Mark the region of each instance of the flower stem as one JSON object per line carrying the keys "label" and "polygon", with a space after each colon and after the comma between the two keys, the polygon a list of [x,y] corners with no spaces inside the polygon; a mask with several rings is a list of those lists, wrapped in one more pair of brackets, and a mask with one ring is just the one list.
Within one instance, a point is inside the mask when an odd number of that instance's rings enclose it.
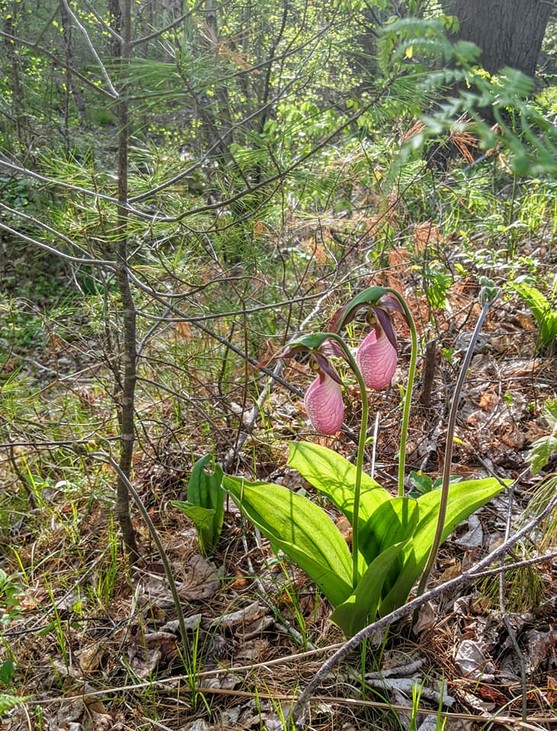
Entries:
{"label": "flower stem", "polygon": [[405,391],[401,431],[398,470],[398,496],[403,498],[405,490],[404,486],[405,480],[406,448],[411,403],[417,359],[417,349],[418,345],[417,332],[414,319],[408,306],[404,298],[397,290],[390,288],[386,288],[385,291],[393,295],[398,300],[402,307],[410,330],[411,342],[411,352],[407,383]]}
{"label": "flower stem", "polygon": [[356,477],[354,491],[354,500],[352,520],[352,550],[353,568],[352,577],[353,589],[357,585],[359,578],[359,512],[363,467],[369,410],[369,402],[364,381],[355,359],[343,339],[337,333],[329,333],[328,337],[338,343],[342,349],[351,368],[356,376],[361,393],[362,411],[360,429],[358,441],[356,465]]}

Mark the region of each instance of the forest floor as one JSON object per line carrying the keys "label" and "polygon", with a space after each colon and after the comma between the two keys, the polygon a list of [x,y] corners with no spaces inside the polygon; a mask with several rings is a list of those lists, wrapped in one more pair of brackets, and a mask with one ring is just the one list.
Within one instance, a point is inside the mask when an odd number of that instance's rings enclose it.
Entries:
{"label": "forest floor", "polygon": [[[39,483],[20,458],[28,447],[8,449],[0,477],[6,495],[28,491],[17,519],[3,520],[3,571],[0,587],[3,630],[0,688],[27,700],[4,715],[0,727],[8,731],[32,729],[79,731],[166,729],[185,731],[276,729],[290,704],[344,639],[329,619],[332,608],[300,571],[275,557],[266,541],[249,527],[231,501],[227,505],[223,533],[214,553],[207,559],[200,554],[194,525],[170,503],[183,497],[188,475],[184,455],[205,453],[203,428],[192,428],[187,445],[168,447],[175,452],[157,467],[140,447],[135,455],[134,482],[171,564],[188,627],[187,648],[181,647],[175,606],[157,548],[139,512],[133,515],[142,557],[133,568],[128,567],[111,509],[113,496],[98,483],[111,481],[109,466],[96,466],[78,487],[62,477]],[[548,521],[515,547],[508,561],[535,560],[523,567],[489,575],[440,596],[423,607],[415,625],[408,616],[373,639],[329,673],[312,702],[303,728],[325,731],[361,729],[412,730],[549,729],[557,726],[557,581],[555,559],[537,560],[555,547],[557,520]],[[540,509],[544,479],[556,467],[555,458],[534,478],[525,458],[533,442],[548,433],[543,404],[557,396],[556,356],[536,351],[538,329],[532,314],[519,298],[506,294],[494,304],[476,347],[461,399],[451,473],[461,478],[495,476],[513,486],[460,526],[444,544],[429,586],[437,585],[462,573]],[[409,430],[408,469],[437,477],[442,470],[448,408],[456,377],[480,309],[478,277],[473,271],[452,283],[444,307],[433,311],[414,283],[405,249],[394,249],[379,281],[406,293],[424,342],[431,342],[435,357],[427,378],[422,357]],[[224,424],[217,460],[234,451],[228,472],[252,476],[255,461],[257,478],[312,491],[286,464],[287,445],[293,436],[329,446],[353,460],[356,448],[350,431],[319,438],[307,423],[301,399],[275,383],[240,452],[234,452],[236,434]],[[400,384],[404,384],[409,354],[408,329],[398,317],[399,365],[393,386],[372,399],[372,423],[378,423],[374,477],[396,492],[396,458],[400,429]],[[73,380],[68,388],[97,419],[107,405]],[[286,367],[282,375],[303,390],[308,376],[296,365]],[[52,348],[32,355],[44,368],[60,368]],[[357,423],[359,394],[353,386],[347,421]],[[556,269],[550,250],[543,255],[548,274]],[[195,423],[200,417],[193,412],[182,417]]]}

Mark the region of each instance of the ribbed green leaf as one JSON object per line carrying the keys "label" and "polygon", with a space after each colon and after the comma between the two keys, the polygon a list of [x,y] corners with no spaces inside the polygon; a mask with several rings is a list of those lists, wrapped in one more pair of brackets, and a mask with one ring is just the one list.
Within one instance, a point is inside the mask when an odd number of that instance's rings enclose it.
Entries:
{"label": "ribbed green leaf", "polygon": [[352,591],[352,567],[349,549],[340,532],[325,512],[306,498],[284,487],[270,483],[248,482],[238,478],[225,476],[223,484],[239,508],[249,519],[271,542],[275,550],[280,549],[306,572],[335,606],[343,602]]}
{"label": "ribbed green leaf", "polygon": [[214,509],[205,508],[183,501],[172,501],[172,505],[176,507],[193,521],[198,530],[206,530],[210,531],[212,526],[215,513]]}
{"label": "ribbed green leaf", "polygon": [[386,549],[394,544],[402,542],[413,535],[419,520],[419,510],[417,500],[406,497],[401,498],[396,497],[388,500],[381,504],[361,529],[359,537],[360,551],[369,565]]}
{"label": "ribbed green leaf", "polygon": [[[206,555],[211,552],[219,538],[222,528],[224,516],[224,503],[225,493],[222,487],[223,473],[221,467],[215,463],[211,454],[207,454],[201,458],[194,464],[188,485],[187,494],[187,501],[174,501],[172,504],[186,514],[194,523],[197,529],[200,548],[202,553]],[[212,466],[212,471],[208,472],[206,466]]]}
{"label": "ribbed green leaf", "polygon": [[[394,584],[381,604],[380,611],[383,615],[404,604],[414,584],[422,572],[432,545],[438,514],[441,491],[437,490],[420,497],[415,501],[419,508],[419,518],[412,540],[408,542],[401,556],[402,568]],[[462,522],[499,493],[504,487],[495,477],[476,480],[468,480],[450,485],[448,503],[443,535],[443,540]]]}
{"label": "ribbed green leaf", "polygon": [[[356,467],[334,451],[320,445],[304,442],[290,443],[288,464],[295,469],[314,487],[329,498],[333,503],[347,518],[352,525],[354,501],[354,488],[356,476]],[[390,494],[368,475],[362,474],[359,520],[360,527],[364,525],[379,506],[390,499]]]}
{"label": "ribbed green leaf", "polygon": [[540,329],[540,340],[542,345],[547,346],[551,345],[557,337],[557,310],[553,308],[549,300],[545,297],[541,291],[525,282],[516,281],[511,284],[513,288],[519,294],[529,307]]}
{"label": "ribbed green leaf", "polygon": [[351,637],[375,618],[382,598],[385,581],[398,563],[400,554],[405,544],[399,543],[389,547],[378,556],[370,565],[358,584],[356,589],[345,602],[337,606],[331,617],[332,621],[336,623],[343,631],[347,637]]}

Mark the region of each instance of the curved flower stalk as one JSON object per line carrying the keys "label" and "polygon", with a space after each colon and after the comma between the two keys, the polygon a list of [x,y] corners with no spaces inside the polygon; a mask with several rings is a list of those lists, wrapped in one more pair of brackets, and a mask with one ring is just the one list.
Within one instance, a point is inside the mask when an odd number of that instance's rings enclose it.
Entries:
{"label": "curved flower stalk", "polygon": [[397,355],[396,337],[391,320],[391,314],[396,311],[404,316],[410,329],[412,348],[407,383],[405,392],[400,442],[398,473],[398,497],[404,497],[405,463],[405,453],[411,401],[417,356],[417,334],[414,320],[406,302],[400,293],[393,289],[377,286],[364,290],[334,315],[330,328],[335,333],[354,319],[359,309],[366,308],[368,313],[368,320],[374,327],[361,344],[356,357],[366,386],[378,390],[385,388],[389,385],[396,369]]}
{"label": "curved flower stalk", "polygon": [[362,405],[362,413],[356,463],[356,473],[354,483],[352,537],[355,548],[352,555],[352,585],[356,587],[359,577],[359,564],[360,560],[358,536],[359,528],[359,510],[365,442],[369,409],[369,404],[364,381],[356,361],[343,339],[336,333],[318,333],[306,336],[290,344],[278,357],[289,357],[297,352],[308,351],[320,373],[308,390],[304,399],[308,415],[316,429],[325,434],[335,433],[342,425],[344,410],[340,388],[340,378],[328,361],[327,354],[334,354],[345,358],[355,375],[361,391]]}

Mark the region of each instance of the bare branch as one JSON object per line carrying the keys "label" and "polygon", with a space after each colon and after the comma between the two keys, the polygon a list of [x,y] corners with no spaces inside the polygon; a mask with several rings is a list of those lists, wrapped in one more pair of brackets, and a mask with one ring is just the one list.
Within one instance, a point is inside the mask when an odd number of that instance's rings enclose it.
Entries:
{"label": "bare branch", "polygon": [[[75,263],[86,263],[100,266],[113,267],[115,262],[107,260],[96,259],[90,256],[86,250],[61,232],[51,227],[45,223],[34,217],[12,208],[0,202],[0,208],[14,215],[30,222],[34,225],[48,232],[70,246],[75,248],[82,252],[84,258],[75,257],[60,251],[42,242],[35,241],[35,245],[39,246],[60,257]],[[9,230],[19,237],[23,237],[21,233],[14,230]]]}
{"label": "bare branch", "polygon": [[95,8],[92,3],[87,0],[82,0],[88,9],[94,16],[98,21],[101,26],[117,41],[121,43],[122,41],[122,37],[110,24],[105,21]]}
{"label": "bare branch", "polygon": [[68,0],[61,0],[68,13],[81,32],[89,49],[96,61],[114,100],[119,98],[119,94],[113,85],[106,69],[91,39],[87,30],[79,20],[67,1]]}
{"label": "bare branch", "polygon": [[106,266],[114,267],[114,263],[113,261],[90,258],[82,258],[73,256],[65,253],[43,242],[41,242],[1,222],[0,223],[0,229],[4,230],[9,233],[27,242],[61,258],[74,263],[85,264],[91,264],[108,267]]}
{"label": "bare branch", "polygon": [[0,37],[10,40],[37,51],[49,58],[57,65],[72,73],[81,81],[91,89],[111,99],[118,98],[110,92],[97,85],[73,67],[61,59],[55,54],[44,47],[35,43],[0,30]]}
{"label": "bare branch", "polygon": [[173,29],[181,23],[187,18],[191,16],[194,12],[200,8],[202,4],[202,0],[198,0],[195,6],[187,12],[182,14],[176,19],[167,25],[147,35],[134,40],[130,44],[132,48],[143,43],[145,43]]}

